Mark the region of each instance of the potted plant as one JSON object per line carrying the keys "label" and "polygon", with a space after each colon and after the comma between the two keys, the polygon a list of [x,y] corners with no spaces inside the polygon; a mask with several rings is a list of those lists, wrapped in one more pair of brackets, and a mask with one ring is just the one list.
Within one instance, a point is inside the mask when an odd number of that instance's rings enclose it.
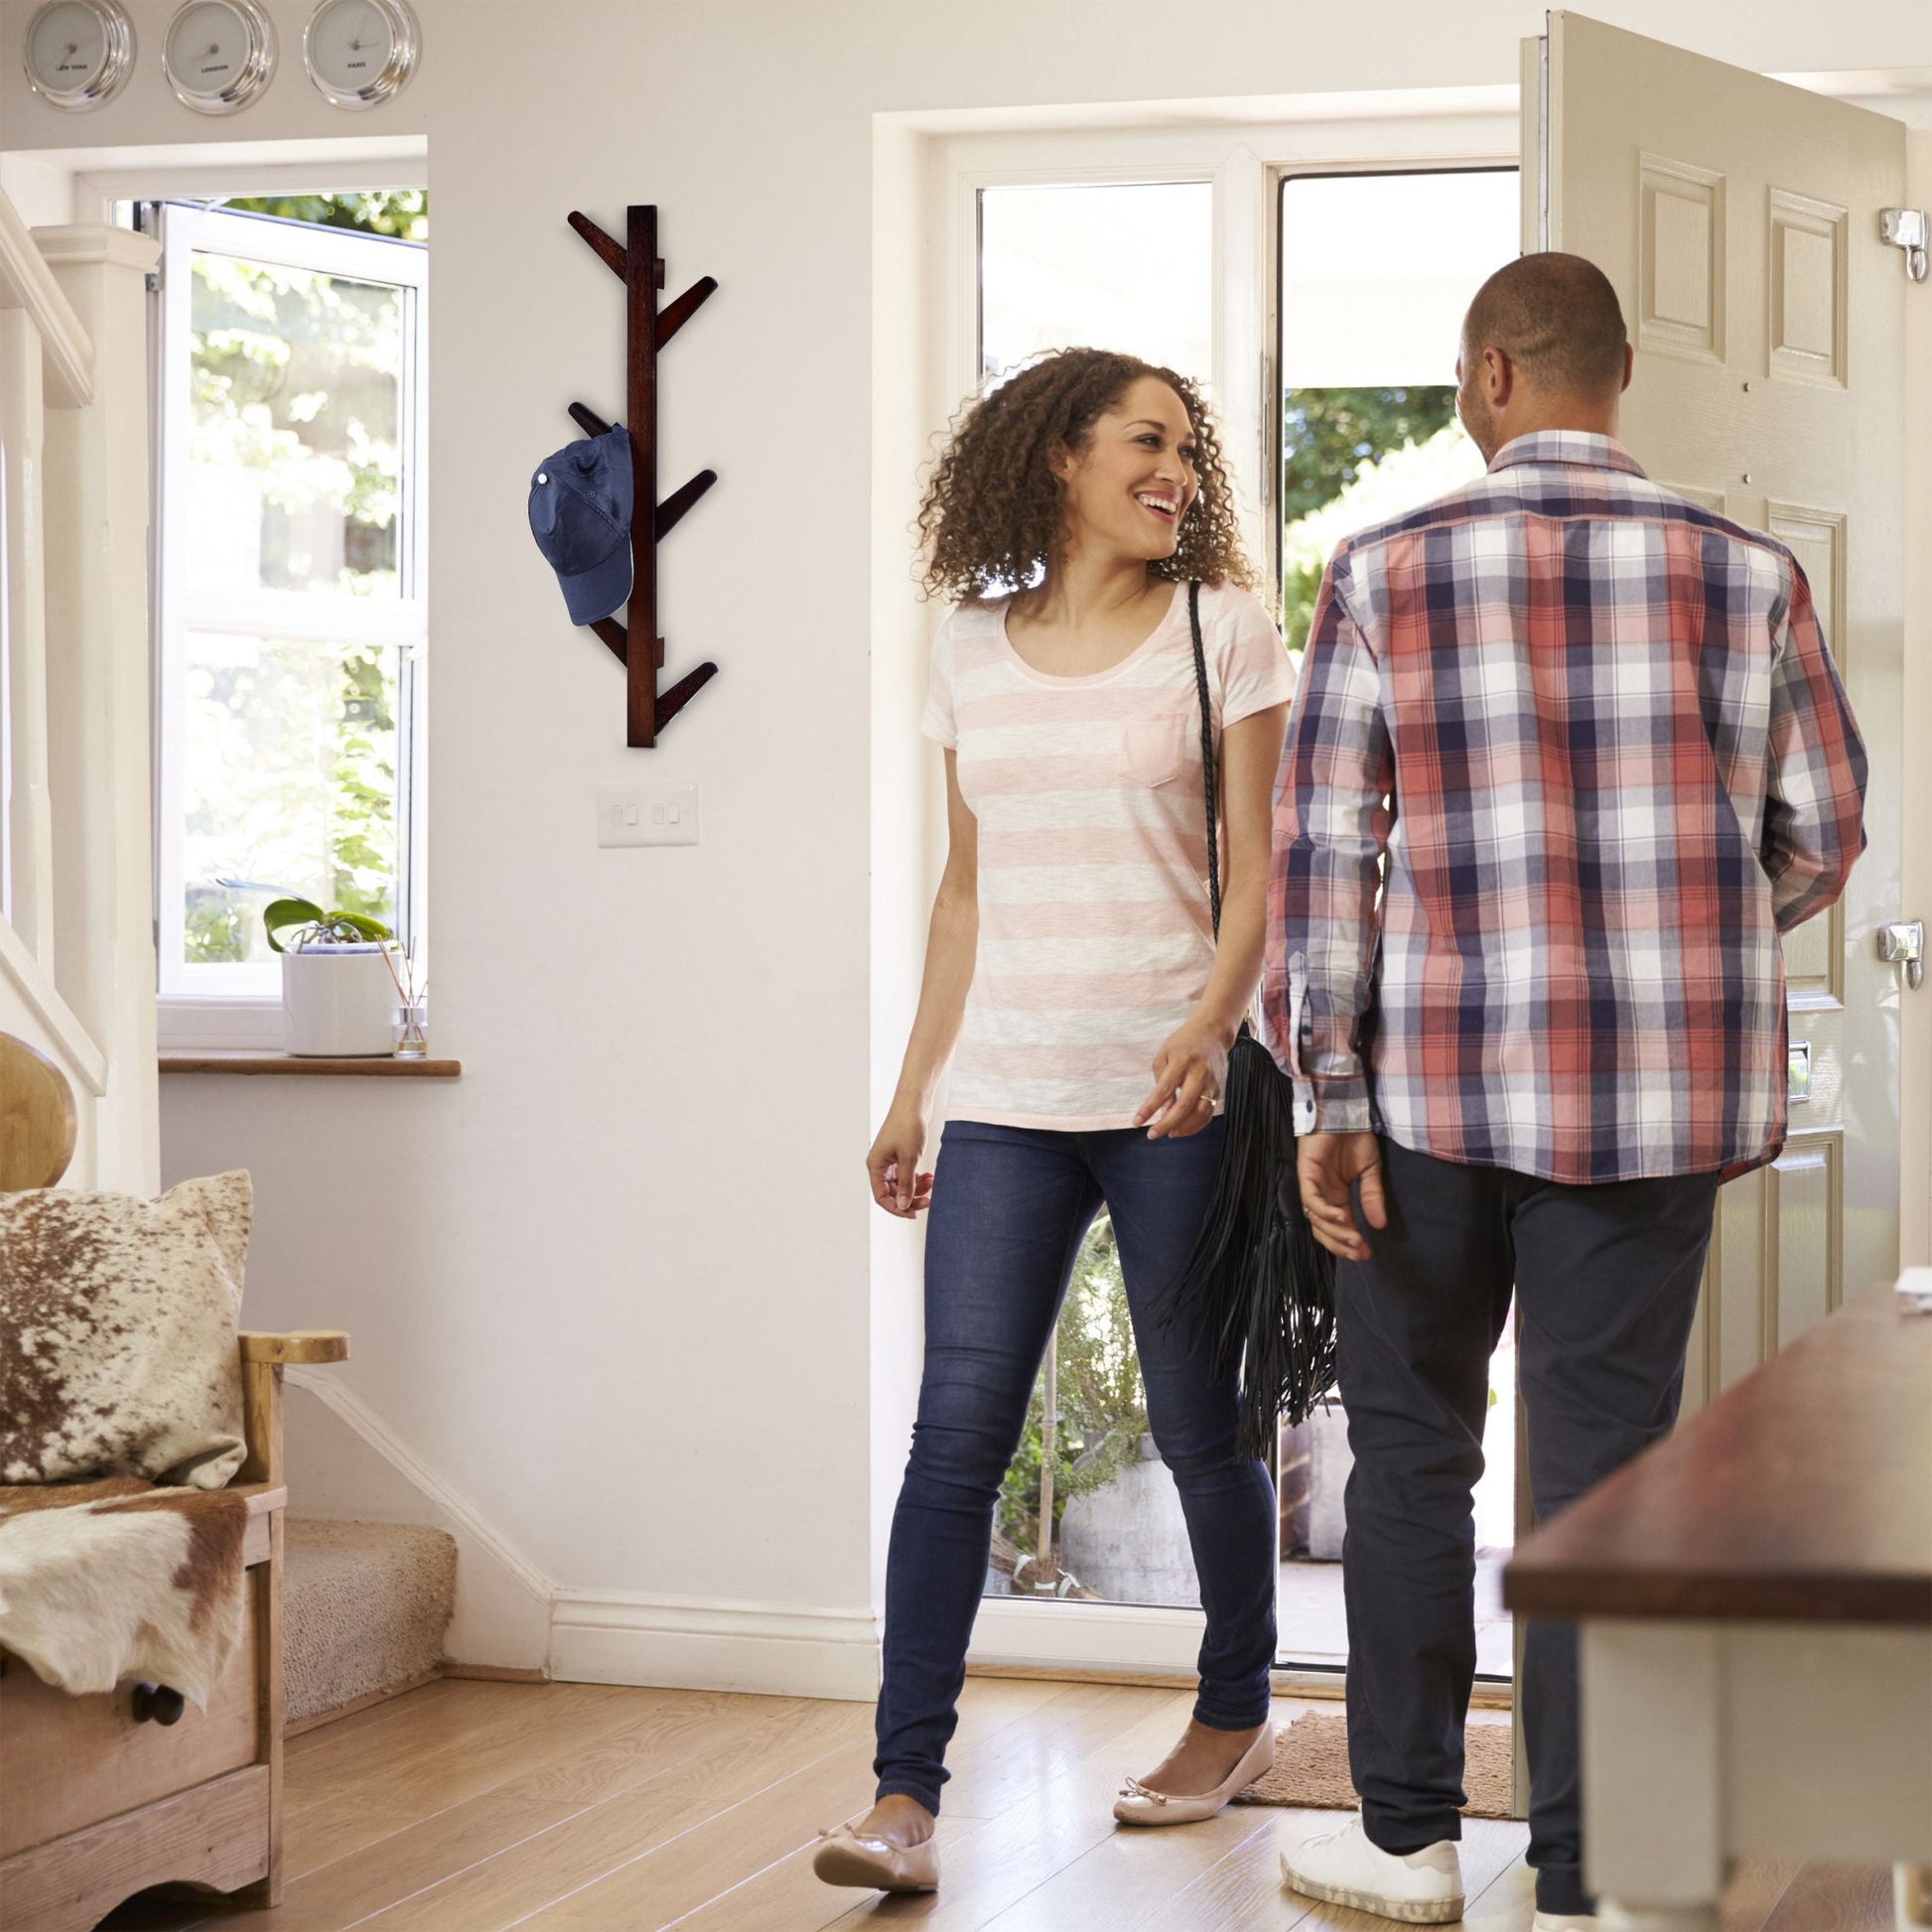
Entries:
{"label": "potted plant", "polygon": [[394,933],[378,920],[339,909],[327,910],[304,898],[285,896],[265,906],[263,917],[270,948],[281,956],[287,1051],[300,1056],[386,1056],[392,1052],[392,1017],[398,1004],[397,981],[389,953]]}

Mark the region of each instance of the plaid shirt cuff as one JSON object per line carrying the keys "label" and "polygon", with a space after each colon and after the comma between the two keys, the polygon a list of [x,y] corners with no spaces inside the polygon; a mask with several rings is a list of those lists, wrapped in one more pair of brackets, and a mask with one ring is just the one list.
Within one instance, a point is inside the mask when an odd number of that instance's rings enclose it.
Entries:
{"label": "plaid shirt cuff", "polygon": [[1375,1131],[1366,1079],[1362,1076],[1327,1077],[1317,1082],[1300,1080],[1294,1081],[1294,1127],[1298,1137],[1315,1133],[1362,1133]]}

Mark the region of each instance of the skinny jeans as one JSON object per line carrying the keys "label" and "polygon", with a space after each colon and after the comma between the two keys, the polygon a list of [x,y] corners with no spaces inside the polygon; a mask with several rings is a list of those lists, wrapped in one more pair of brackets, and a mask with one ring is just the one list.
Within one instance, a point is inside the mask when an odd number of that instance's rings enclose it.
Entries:
{"label": "skinny jeans", "polygon": [[996,1499],[1019,1441],[1042,1358],[1087,1228],[1104,1203],[1112,1218],[1144,1381],[1150,1430],[1178,1489],[1206,1617],[1194,1718],[1213,1728],[1244,1730],[1267,1721],[1275,1646],[1276,1505],[1265,1463],[1237,1454],[1236,1381],[1148,1318],[1183,1269],[1215,1184],[1225,1129],[1220,1117],[1192,1138],[1149,1140],[1144,1130],[1044,1131],[958,1120],[946,1123],[934,1171],[925,1244],[923,1371],[911,1449],[893,1523],[887,1572],[882,1690],[877,1709],[877,1795],[907,1794],[936,1815],[974,1619],[984,1588]]}

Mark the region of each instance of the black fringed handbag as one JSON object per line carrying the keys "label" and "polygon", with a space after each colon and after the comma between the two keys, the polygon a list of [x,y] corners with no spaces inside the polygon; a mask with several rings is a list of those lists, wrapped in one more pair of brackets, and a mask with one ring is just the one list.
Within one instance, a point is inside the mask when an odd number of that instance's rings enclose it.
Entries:
{"label": "black fringed handbag", "polygon": [[[1281,1415],[1299,1424],[1335,1381],[1334,1259],[1313,1237],[1303,1206],[1297,1176],[1292,1085],[1245,1020],[1229,1051],[1224,1099],[1225,1134],[1219,1173],[1196,1242],[1162,1318],[1198,1346],[1210,1346],[1217,1371],[1240,1363],[1239,1446],[1243,1456],[1268,1455]],[[1208,848],[1210,909],[1217,940],[1220,922],[1217,786],[1208,681],[1199,612],[1199,583],[1189,583],[1187,595],[1199,707]]]}

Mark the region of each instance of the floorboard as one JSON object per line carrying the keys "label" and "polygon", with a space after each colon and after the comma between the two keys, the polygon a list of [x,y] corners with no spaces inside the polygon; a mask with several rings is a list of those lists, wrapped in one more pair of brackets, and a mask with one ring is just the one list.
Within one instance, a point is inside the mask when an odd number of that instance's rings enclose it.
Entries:
{"label": "floorboard", "polygon": [[[1387,1932],[1387,1921],[1296,1897],[1280,1884],[1280,1846],[1347,1821],[1348,1814],[1234,1806],[1201,1826],[1164,1830],[1116,1828],[1110,1806],[1124,1776],[1158,1762],[1186,1721],[1190,1696],[1165,1688],[975,1677],[967,1687],[944,1799],[941,1893],[904,1899],[823,1887],[809,1870],[818,1832],[865,1809],[871,1791],[871,1710],[863,1705],[621,1687],[443,1681],[296,1737],[286,1751],[285,1903],[273,1912],[239,1910],[205,1895],[158,1889],[128,1902],[103,1922],[107,1932],[883,1932],[902,1921],[926,1932]],[[1722,1932],[1889,1932],[1889,1873],[1862,1867],[1760,1863],[1741,1867],[1725,1897]],[[1467,1932],[1530,1932],[1534,1897],[1521,1824],[1469,1819],[1462,1847]],[[1277,1725],[1312,1707],[1281,1699]]]}

